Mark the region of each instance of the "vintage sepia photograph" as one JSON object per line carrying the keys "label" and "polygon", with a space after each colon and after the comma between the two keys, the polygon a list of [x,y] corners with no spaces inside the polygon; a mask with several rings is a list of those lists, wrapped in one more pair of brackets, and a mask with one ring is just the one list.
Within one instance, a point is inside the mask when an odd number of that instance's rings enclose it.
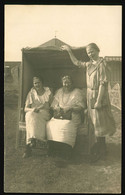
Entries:
{"label": "vintage sepia photograph", "polygon": [[121,115],[122,111],[121,104],[122,79],[121,75],[122,69],[122,5],[42,5],[6,4],[4,7],[4,193],[84,193],[107,193],[116,194],[121,193],[121,182],[122,175],[121,170],[122,148],[121,150],[122,140]]}

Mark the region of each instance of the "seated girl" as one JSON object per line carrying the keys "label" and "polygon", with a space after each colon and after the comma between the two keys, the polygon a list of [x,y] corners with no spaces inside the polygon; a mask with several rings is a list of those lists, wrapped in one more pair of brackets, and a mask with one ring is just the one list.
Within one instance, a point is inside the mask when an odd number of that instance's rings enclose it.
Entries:
{"label": "seated girl", "polygon": [[25,114],[26,128],[26,148],[23,157],[27,157],[31,155],[32,149],[31,149],[35,143],[36,139],[43,141],[46,141],[46,133],[45,129],[46,127],[46,123],[50,118],[50,114],[49,110],[50,104],[52,100],[52,94],[49,88],[43,86],[43,79],[39,77],[33,77],[33,86],[29,92],[26,99],[25,105],[25,109],[26,115]]}
{"label": "seated girl", "polygon": [[48,154],[52,155],[55,151],[59,151],[57,153],[67,159],[68,158],[70,157],[72,152],[72,148],[74,147],[76,139],[77,131],[81,122],[81,113],[85,107],[83,96],[81,90],[73,87],[73,84],[70,76],[64,76],[62,79],[62,83],[63,87],[58,90],[55,95],[51,107],[52,108],[54,113],[54,117],[47,123],[47,137],[49,145],[49,149]]}

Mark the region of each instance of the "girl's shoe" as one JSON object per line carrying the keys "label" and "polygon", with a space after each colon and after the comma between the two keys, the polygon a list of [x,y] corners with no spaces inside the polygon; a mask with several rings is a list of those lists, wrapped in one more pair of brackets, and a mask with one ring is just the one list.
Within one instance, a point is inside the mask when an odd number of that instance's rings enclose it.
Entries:
{"label": "girl's shoe", "polygon": [[36,139],[35,138],[31,138],[30,142],[31,140],[30,145],[30,147],[35,148],[36,146]]}
{"label": "girl's shoe", "polygon": [[24,153],[22,157],[25,158],[30,157],[32,155],[32,151],[30,145],[28,145],[30,144],[26,145],[26,148]]}

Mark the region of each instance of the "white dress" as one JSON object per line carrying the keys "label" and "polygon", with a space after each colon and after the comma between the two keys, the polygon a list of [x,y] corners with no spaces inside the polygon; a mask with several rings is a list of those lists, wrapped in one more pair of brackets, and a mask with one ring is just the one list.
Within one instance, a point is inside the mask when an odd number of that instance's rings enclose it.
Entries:
{"label": "white dress", "polygon": [[[47,122],[47,139],[49,140],[56,141],[68,144],[73,147],[74,147],[78,128],[81,123],[80,113],[77,113],[73,112],[72,115],[72,119],[70,120],[64,120],[52,118],[51,120]],[[83,107],[84,109],[84,103],[82,91],[79,89],[75,89],[69,94],[65,94],[64,96],[63,89],[62,87],[61,89],[59,89],[55,95],[54,100],[52,104],[52,107],[59,105],[62,108],[77,106]]]}
{"label": "white dress", "polygon": [[[37,113],[32,111],[28,111],[25,116],[26,124],[26,140],[27,144],[29,143],[31,138],[35,138],[39,140],[46,140],[46,123],[50,118],[49,110],[43,109]],[[31,89],[27,96],[26,102],[26,106],[30,104],[32,108],[38,106],[47,102],[49,103],[50,96],[51,92],[49,88],[48,87],[44,87],[45,91],[43,95],[39,96],[34,88]]]}

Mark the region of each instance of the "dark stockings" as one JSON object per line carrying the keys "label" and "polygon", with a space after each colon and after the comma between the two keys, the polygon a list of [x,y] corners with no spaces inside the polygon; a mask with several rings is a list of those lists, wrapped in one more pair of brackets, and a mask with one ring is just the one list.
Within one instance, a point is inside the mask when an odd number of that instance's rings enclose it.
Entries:
{"label": "dark stockings", "polygon": [[32,150],[30,144],[27,144],[25,148],[24,155],[23,153],[23,158],[26,158],[31,156],[32,152]]}
{"label": "dark stockings", "polygon": [[90,161],[93,162],[95,162],[99,160],[100,159],[105,156],[106,152],[106,148],[105,137],[97,137],[97,141],[91,149],[90,155],[91,157]]}
{"label": "dark stockings", "polygon": [[67,159],[67,160],[71,158],[72,152],[72,148],[70,145],[63,143],[54,141],[50,141],[49,139],[48,143],[48,147],[49,145],[48,150],[48,155],[53,156],[58,156],[62,158]]}

